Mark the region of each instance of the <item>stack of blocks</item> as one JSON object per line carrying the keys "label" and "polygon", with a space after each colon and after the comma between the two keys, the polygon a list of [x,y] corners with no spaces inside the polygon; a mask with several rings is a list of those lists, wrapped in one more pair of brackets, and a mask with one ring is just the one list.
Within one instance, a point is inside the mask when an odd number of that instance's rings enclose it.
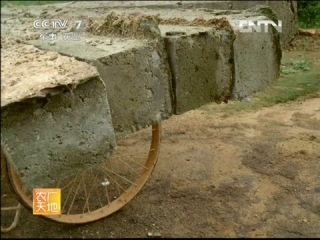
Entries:
{"label": "stack of blocks", "polygon": [[[246,11],[223,12],[209,9],[176,9],[132,8],[122,8],[118,7],[107,13],[104,19],[90,19],[86,31],[86,37],[79,41],[73,42],[58,40],[53,44],[40,40],[32,40],[24,44],[3,44],[1,49],[3,75],[1,103],[1,117],[2,147],[7,154],[8,158],[20,173],[27,188],[32,189],[33,183],[41,181],[44,186],[56,179],[68,176],[76,169],[85,169],[106,159],[112,152],[118,140],[131,133],[169,118],[173,114],[180,114],[212,102],[226,102],[230,99],[242,99],[270,85],[279,75],[281,52],[279,33],[273,29],[267,33],[240,33],[238,27],[238,21],[244,19],[269,19],[258,12]],[[20,62],[21,55],[29,56],[33,61]],[[22,73],[17,74],[17,63]],[[18,76],[22,81],[15,85]],[[6,56],[9,51],[16,54]],[[89,42],[96,42],[94,46]]]}

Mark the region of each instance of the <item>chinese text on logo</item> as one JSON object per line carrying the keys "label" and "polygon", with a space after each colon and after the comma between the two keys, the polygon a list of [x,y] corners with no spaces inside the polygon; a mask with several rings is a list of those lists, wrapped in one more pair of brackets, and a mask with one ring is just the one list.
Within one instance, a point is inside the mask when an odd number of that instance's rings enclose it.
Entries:
{"label": "chinese text on logo", "polygon": [[57,188],[35,188],[33,191],[33,214],[38,215],[57,215],[61,214],[61,189]]}

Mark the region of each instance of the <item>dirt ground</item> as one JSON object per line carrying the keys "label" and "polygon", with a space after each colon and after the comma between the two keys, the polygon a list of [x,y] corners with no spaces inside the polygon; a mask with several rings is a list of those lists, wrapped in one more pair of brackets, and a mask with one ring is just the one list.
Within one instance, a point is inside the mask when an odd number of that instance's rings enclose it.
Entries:
{"label": "dirt ground", "polygon": [[307,99],[260,110],[255,112],[235,114],[213,113],[197,110],[171,119],[163,123],[163,138],[161,155],[155,171],[146,185],[136,198],[118,212],[106,218],[90,224],[79,226],[61,225],[33,215],[24,209],[18,227],[11,232],[1,235],[5,238],[10,237],[146,237],[148,233],[159,234],[163,237],[303,237],[320,236],[320,118],[320,93],[317,98]]}
{"label": "dirt ground", "polygon": [[[37,216],[24,209],[17,228],[10,232],[1,234],[1,238],[44,237],[70,238],[75,237],[91,238],[146,237],[151,235],[159,237],[320,237],[320,88],[319,92],[292,102],[278,104],[271,107],[247,111],[224,112],[225,104],[211,104],[202,109],[191,111],[179,116],[175,116],[162,123],[163,133],[160,157],[154,172],[143,189],[135,198],[119,211],[108,217],[93,223],[75,226],[59,224]],[[309,50],[319,51],[318,45],[313,47],[314,39],[310,37],[308,43],[298,37],[293,47],[294,51]],[[12,199],[12,195],[5,186],[1,191],[1,200]],[[319,52],[303,52],[313,57],[320,69]]]}

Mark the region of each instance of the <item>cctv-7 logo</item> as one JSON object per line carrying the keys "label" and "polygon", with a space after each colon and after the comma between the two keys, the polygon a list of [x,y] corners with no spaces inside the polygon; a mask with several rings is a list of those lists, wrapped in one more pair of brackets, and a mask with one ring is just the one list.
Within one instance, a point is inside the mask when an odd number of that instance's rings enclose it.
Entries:
{"label": "cctv-7 logo", "polygon": [[75,21],[76,25],[76,29],[78,30],[80,28],[83,21],[84,20],[77,20]]}

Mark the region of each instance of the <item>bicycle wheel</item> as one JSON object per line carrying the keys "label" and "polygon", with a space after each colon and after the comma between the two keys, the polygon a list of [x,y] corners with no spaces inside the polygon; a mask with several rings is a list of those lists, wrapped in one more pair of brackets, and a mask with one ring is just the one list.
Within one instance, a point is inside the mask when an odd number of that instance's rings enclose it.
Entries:
{"label": "bicycle wheel", "polygon": [[[142,188],[152,173],[157,161],[160,147],[161,135],[161,123],[152,125],[151,137],[148,128],[135,133],[120,141],[111,157],[104,162],[76,175],[59,181],[51,186],[45,186],[48,188],[61,188],[61,215],[41,215],[45,217],[58,222],[74,224],[79,224],[91,222],[105,217],[115,212],[121,208],[133,198]],[[32,193],[27,192],[24,188],[18,173],[12,165],[7,161],[8,174],[13,188],[22,204],[32,210],[33,205],[32,198]],[[142,154],[147,154],[147,159],[141,157],[137,157],[139,150],[143,152]],[[5,149],[3,154],[7,157]],[[149,146],[151,140],[151,146]]]}
{"label": "bicycle wheel", "polygon": [[1,154],[1,220],[4,219],[1,222],[1,233],[3,233],[11,231],[17,226],[21,213],[22,207],[20,203],[19,202],[16,206],[12,206],[13,202],[18,199],[12,199],[10,195],[12,195],[9,193],[13,193],[13,190],[10,184],[10,180],[7,171],[7,167],[5,159],[5,158],[2,151]]}

